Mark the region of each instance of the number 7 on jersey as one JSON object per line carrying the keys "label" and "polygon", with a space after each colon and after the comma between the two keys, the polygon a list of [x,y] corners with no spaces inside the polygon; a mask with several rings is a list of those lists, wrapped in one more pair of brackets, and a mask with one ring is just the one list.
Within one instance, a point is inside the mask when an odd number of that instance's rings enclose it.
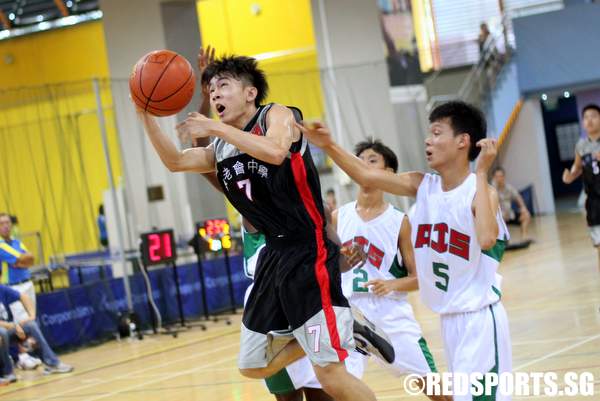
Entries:
{"label": "number 7 on jersey", "polygon": [[251,188],[251,183],[250,179],[245,179],[237,182],[237,185],[239,189],[245,190],[245,193],[247,197],[250,201],[253,201],[252,197]]}

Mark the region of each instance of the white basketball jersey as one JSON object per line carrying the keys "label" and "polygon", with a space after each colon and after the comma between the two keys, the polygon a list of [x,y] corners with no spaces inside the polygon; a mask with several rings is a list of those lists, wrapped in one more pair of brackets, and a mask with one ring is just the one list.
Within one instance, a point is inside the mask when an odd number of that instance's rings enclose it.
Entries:
{"label": "white basketball jersey", "polygon": [[412,217],[412,241],[414,248],[420,292],[423,302],[435,312],[442,314],[476,311],[499,300],[501,276],[496,273],[509,235],[499,209],[496,216],[499,228],[498,240],[493,248],[487,251],[482,250],[477,240],[474,216],[472,212],[472,205],[476,191],[476,174],[470,174],[461,185],[449,191],[443,192],[440,175],[425,174],[417,192],[416,208]]}
{"label": "white basketball jersey", "polygon": [[[401,265],[401,257],[398,251],[398,239],[402,222],[405,215],[390,204],[385,212],[368,222],[363,221],[356,211],[356,202],[349,202],[338,209],[337,224],[337,233],[343,246],[348,246],[354,243],[362,245],[364,251],[367,255],[367,261],[361,266],[342,274],[342,284],[344,295],[350,300],[369,294],[369,289],[364,287],[365,282],[374,279],[382,279],[386,280],[403,277],[407,275],[406,269]],[[387,295],[389,298],[402,299],[406,298],[406,293],[393,292]]]}

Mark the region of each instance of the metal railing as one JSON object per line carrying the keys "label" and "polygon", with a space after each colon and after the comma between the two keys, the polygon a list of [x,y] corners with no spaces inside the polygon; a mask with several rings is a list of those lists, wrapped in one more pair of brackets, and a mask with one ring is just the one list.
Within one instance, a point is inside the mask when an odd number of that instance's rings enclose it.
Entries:
{"label": "metal railing", "polygon": [[[502,18],[499,31],[489,36],[484,45],[477,63],[473,64],[467,76],[456,93],[431,96],[427,104],[427,111],[432,110],[436,105],[450,100],[461,99],[478,105],[483,106],[496,84],[497,79],[502,70],[502,67],[508,63],[512,57],[515,47],[515,41],[512,22],[513,18],[559,10],[565,6],[563,0],[543,1],[507,11]],[[430,84],[441,74],[437,71],[432,77]]]}
{"label": "metal railing", "polygon": [[[461,99],[475,104],[481,106],[484,102],[487,96],[495,86],[498,76],[502,70],[502,67],[510,60],[513,50],[506,42],[506,37],[504,29],[493,35],[490,35],[484,44],[480,57],[477,63],[473,64],[468,74],[456,93],[431,96],[427,104],[427,111],[431,111],[433,108],[441,103],[452,100]],[[504,48],[503,54],[498,50]]]}

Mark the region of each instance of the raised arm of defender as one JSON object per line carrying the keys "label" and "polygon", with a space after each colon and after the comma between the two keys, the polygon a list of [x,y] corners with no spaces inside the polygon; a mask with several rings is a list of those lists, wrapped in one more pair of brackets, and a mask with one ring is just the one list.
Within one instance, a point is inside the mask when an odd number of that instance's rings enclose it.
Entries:
{"label": "raised arm of defender", "polygon": [[489,185],[487,180],[488,172],[497,154],[497,144],[496,140],[489,138],[478,141],[477,146],[481,148],[480,154],[477,160],[476,167],[476,172],[477,188],[472,207],[475,223],[477,238],[481,248],[486,250],[491,248],[495,245],[499,230],[498,224],[496,220],[496,215],[499,209],[499,202],[497,192],[493,187]]}
{"label": "raised arm of defender", "polygon": [[418,188],[423,178],[423,173],[419,172],[408,172],[396,174],[389,171],[369,168],[367,164],[357,157],[346,151],[333,141],[329,129],[324,125],[320,123],[314,123],[308,126],[303,126],[296,123],[296,125],[307,137],[312,143],[321,148],[327,153],[329,157],[356,182],[362,186],[374,187],[396,195],[416,197]]}

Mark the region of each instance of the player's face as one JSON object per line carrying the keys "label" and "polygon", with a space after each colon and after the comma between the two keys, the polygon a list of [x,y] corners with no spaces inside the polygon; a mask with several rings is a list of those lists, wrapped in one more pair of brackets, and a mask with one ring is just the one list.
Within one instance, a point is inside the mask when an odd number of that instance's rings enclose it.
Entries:
{"label": "player's face", "polygon": [[209,83],[210,103],[214,114],[218,115],[221,121],[231,124],[238,120],[246,114],[248,107],[254,106],[254,101],[256,89],[247,85],[241,80],[230,76],[223,75],[213,77]]}
{"label": "player's face", "polygon": [[589,133],[596,133],[600,132],[600,114],[597,110],[589,109],[584,112],[583,118],[583,125],[585,130]]}
{"label": "player's face", "polygon": [[431,123],[429,129],[429,134],[425,141],[426,149],[426,157],[429,167],[438,171],[441,168],[454,162],[459,158],[460,152],[469,146],[468,134],[461,134],[456,136],[448,118],[445,118]]}
{"label": "player's face", "polygon": [[5,216],[1,216],[0,219],[0,236],[4,237],[8,237],[9,236],[11,231],[12,225],[10,218],[11,217]]}
{"label": "player's face", "polygon": [[503,187],[505,184],[505,175],[503,171],[499,170],[495,172],[493,178],[495,182],[498,186]]}
{"label": "player's face", "polygon": [[369,165],[369,167],[380,169],[386,169],[385,161],[382,155],[378,153],[371,149],[367,149],[360,153],[359,158]]}

